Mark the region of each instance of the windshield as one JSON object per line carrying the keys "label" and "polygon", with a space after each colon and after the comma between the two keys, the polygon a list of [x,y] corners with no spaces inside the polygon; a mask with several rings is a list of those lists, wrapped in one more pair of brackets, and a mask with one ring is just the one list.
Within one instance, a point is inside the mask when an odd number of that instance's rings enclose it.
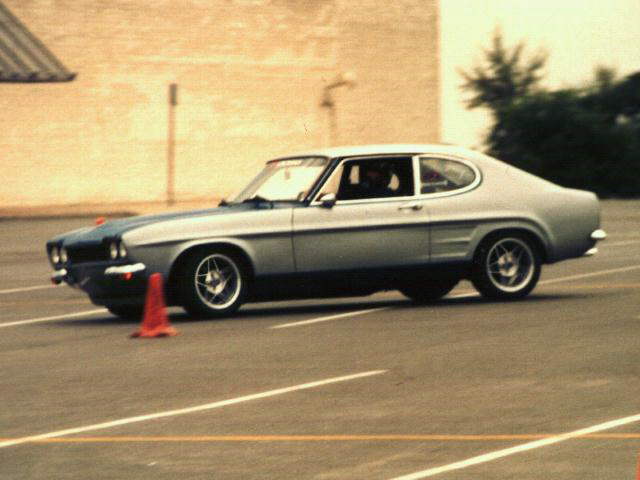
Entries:
{"label": "windshield", "polygon": [[254,199],[270,201],[293,201],[305,198],[309,190],[326,167],[330,159],[323,157],[303,157],[297,158],[270,161],[258,176],[242,191],[231,202],[236,203]]}

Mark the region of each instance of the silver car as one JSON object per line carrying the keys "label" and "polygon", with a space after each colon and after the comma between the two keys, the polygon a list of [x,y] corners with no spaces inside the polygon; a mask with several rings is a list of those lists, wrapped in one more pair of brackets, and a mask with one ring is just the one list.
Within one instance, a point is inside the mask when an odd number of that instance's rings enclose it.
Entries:
{"label": "silver car", "polygon": [[607,235],[600,229],[599,202],[594,193],[558,186],[485,155],[457,147],[436,145],[374,145],[326,149],[274,159],[234,198],[213,209],[119,219],[55,237],[47,243],[48,256],[55,271],[52,278],[55,283],[65,282],[86,292],[94,304],[106,306],[113,314],[126,317],[140,315],[148,276],[156,272],[163,274],[168,305],[180,305],[194,316],[217,317],[231,314],[245,302],[301,298],[366,295],[382,290],[397,289],[416,302],[431,302],[448,294],[461,279],[470,279],[481,295],[498,300],[525,297],[536,286],[542,265],[596,253],[595,243]]}

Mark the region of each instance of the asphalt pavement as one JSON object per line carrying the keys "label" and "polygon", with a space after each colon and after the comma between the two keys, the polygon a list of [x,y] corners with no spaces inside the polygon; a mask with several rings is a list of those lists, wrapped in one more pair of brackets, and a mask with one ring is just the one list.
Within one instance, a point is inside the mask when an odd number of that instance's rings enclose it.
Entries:
{"label": "asphalt pavement", "polygon": [[514,302],[482,301],[464,281],[447,298],[432,306],[415,306],[395,291],[359,298],[254,304],[243,307],[235,317],[222,320],[189,319],[180,309],[171,309],[170,319],[181,335],[163,339],[129,339],[138,323],[121,320],[90,304],[83,294],[70,288],[48,286],[49,269],[43,243],[55,234],[89,224],[92,218],[51,218],[2,220],[0,224],[0,473],[1,479],[380,479],[635,479],[640,441],[640,201],[603,201],[603,227],[609,234],[598,255],[543,267],[541,282],[528,298]]}

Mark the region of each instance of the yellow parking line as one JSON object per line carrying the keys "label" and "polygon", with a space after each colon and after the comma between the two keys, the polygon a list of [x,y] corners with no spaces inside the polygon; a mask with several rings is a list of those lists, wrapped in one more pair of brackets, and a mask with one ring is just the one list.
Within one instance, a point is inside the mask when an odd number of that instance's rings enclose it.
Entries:
{"label": "yellow parking line", "polygon": [[[163,436],[104,436],[82,437],[59,437],[39,439],[34,439],[28,443],[122,443],[145,442],[167,443],[192,442],[212,443],[229,442],[340,442],[359,441],[363,442],[374,441],[434,441],[469,442],[532,440],[551,438],[559,434],[515,434],[477,435],[469,434],[465,435],[423,434],[382,434],[380,435],[237,435]],[[581,436],[576,438],[606,440],[640,440],[640,433],[617,433],[599,434],[595,433]],[[0,441],[9,441],[13,438],[0,438]]]}

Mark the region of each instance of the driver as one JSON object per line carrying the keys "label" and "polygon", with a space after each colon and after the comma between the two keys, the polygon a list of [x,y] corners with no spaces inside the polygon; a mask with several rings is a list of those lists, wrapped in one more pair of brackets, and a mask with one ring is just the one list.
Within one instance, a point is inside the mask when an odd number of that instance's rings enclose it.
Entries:
{"label": "driver", "polygon": [[361,189],[363,198],[394,196],[395,192],[389,187],[392,175],[388,166],[382,162],[369,162],[371,163],[366,163],[361,166],[361,175],[359,185]]}

